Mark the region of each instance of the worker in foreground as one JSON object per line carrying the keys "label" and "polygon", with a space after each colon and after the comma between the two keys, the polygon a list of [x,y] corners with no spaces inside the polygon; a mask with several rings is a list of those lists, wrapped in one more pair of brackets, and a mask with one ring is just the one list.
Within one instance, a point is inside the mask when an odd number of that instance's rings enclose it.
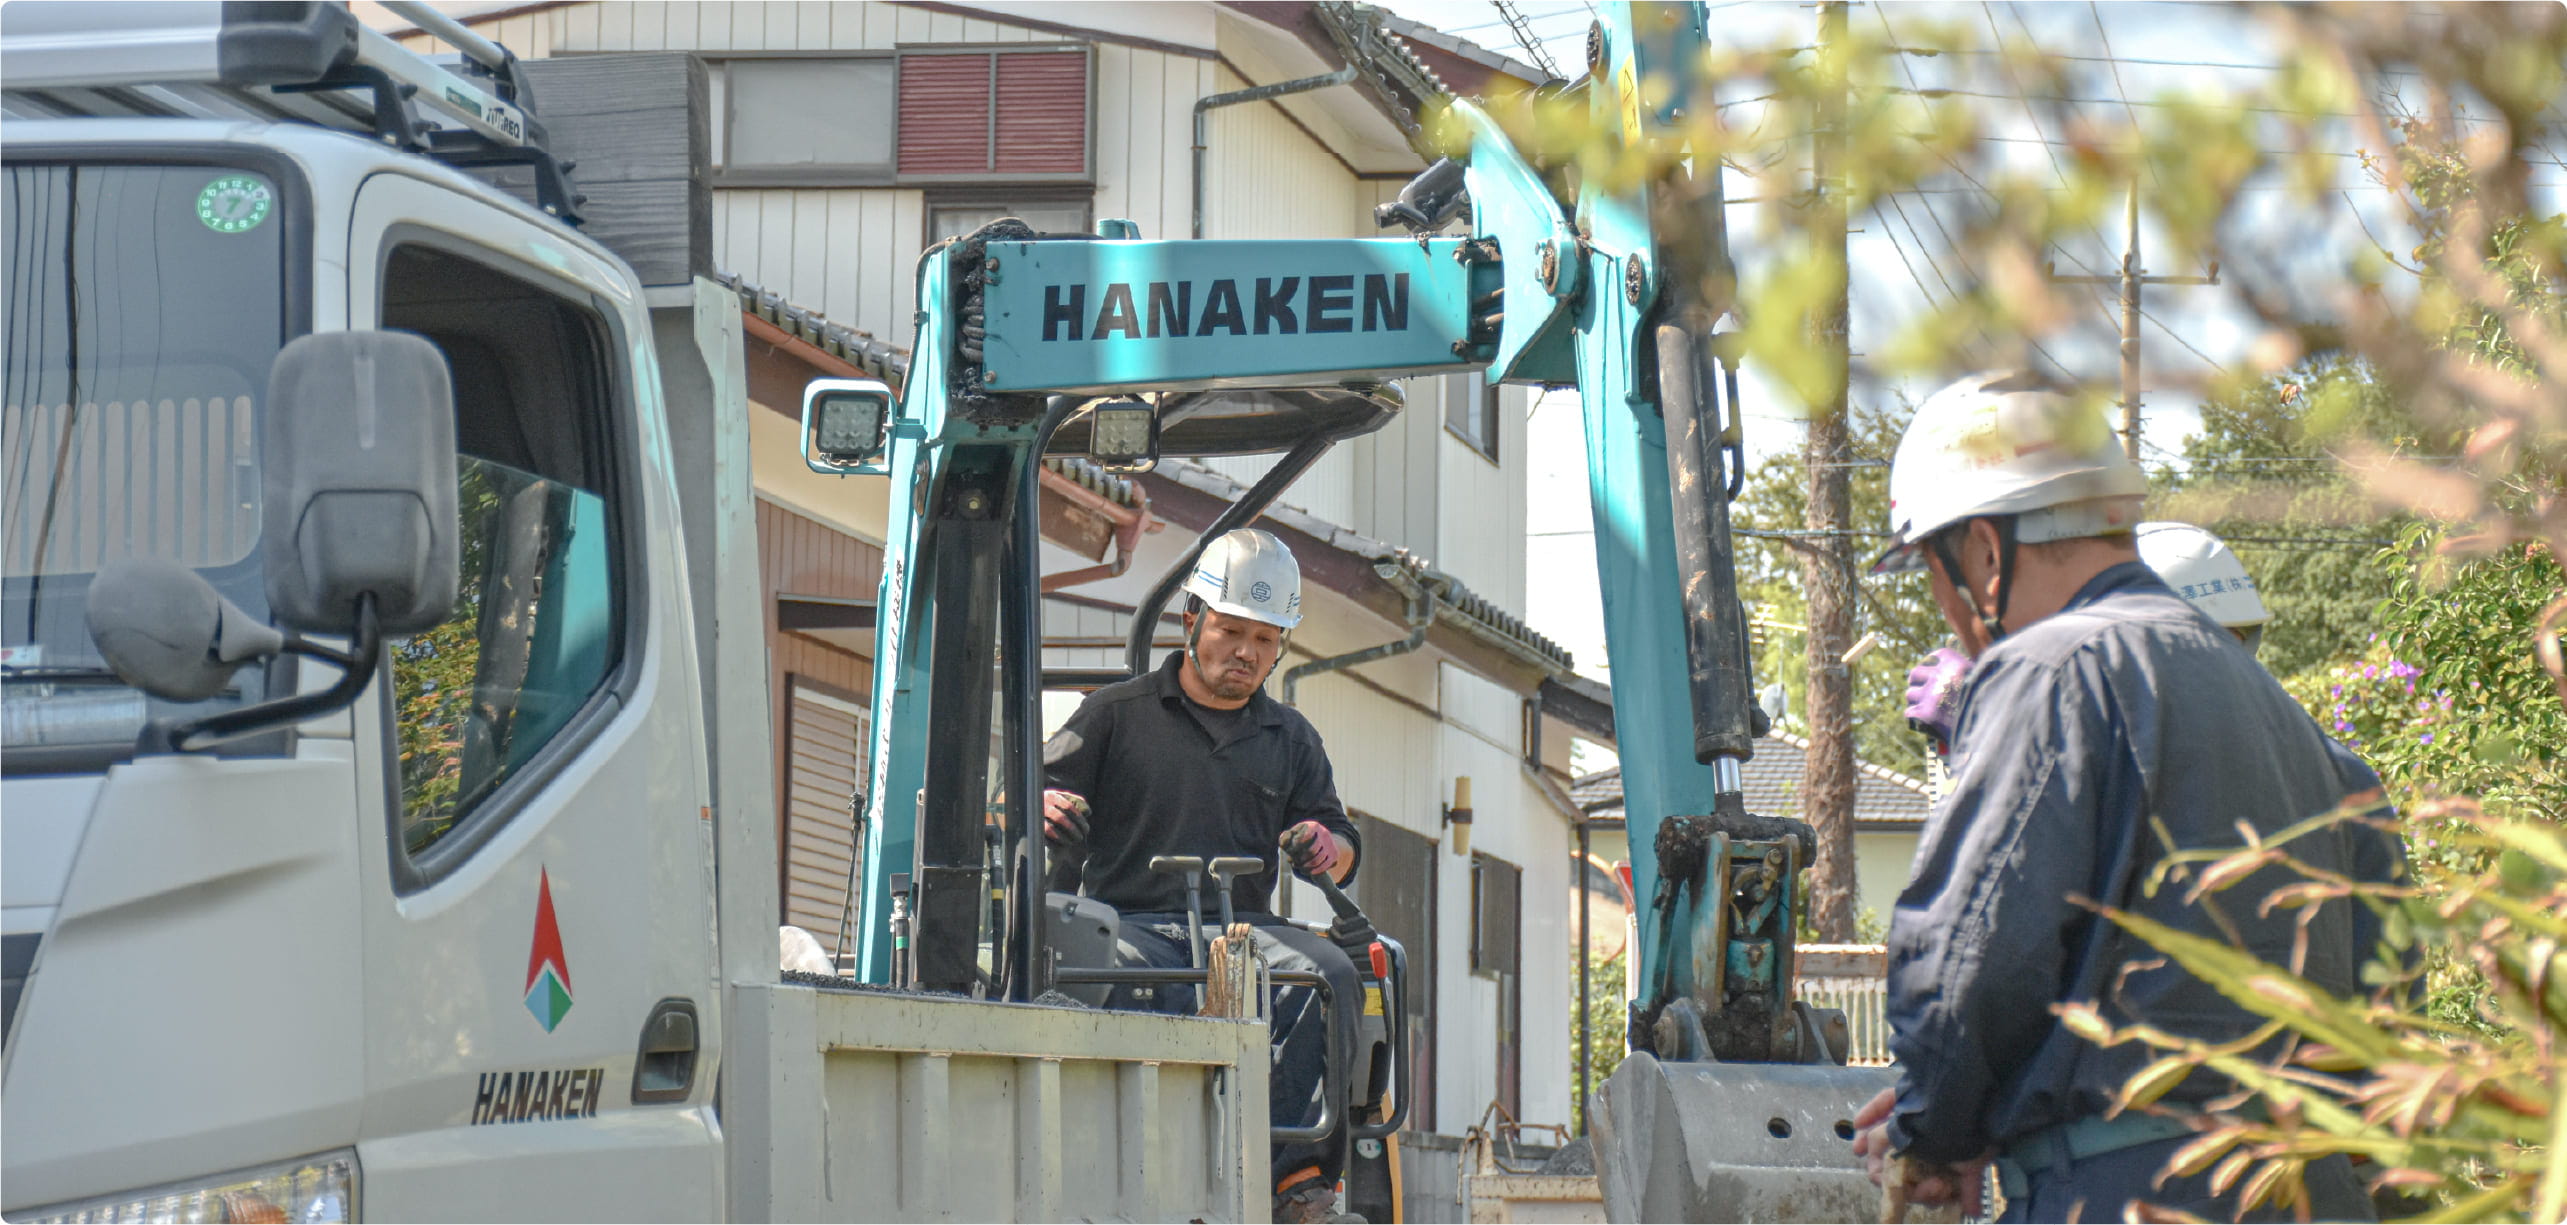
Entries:
{"label": "worker in foreground", "polygon": [[[1154,855],[1254,856],[1270,865],[1263,873],[1238,878],[1232,901],[1271,968],[1322,972],[1339,1002],[1362,999],[1352,960],[1328,938],[1287,925],[1271,911],[1282,858],[1297,872],[1351,882],[1360,854],[1360,840],[1337,795],[1324,745],[1309,721],[1262,691],[1300,614],[1300,575],[1293,555],[1269,532],[1240,528],[1207,545],[1185,585],[1184,647],[1155,672],[1094,691],[1046,746],[1046,837],[1068,860],[1079,856],[1077,888],[1120,912],[1119,963],[1180,968],[1189,964],[1185,886],[1178,878],[1149,870]],[[1279,991],[1272,1013],[1271,1112],[1276,1126],[1309,1126],[1318,1119],[1326,1062],[1321,1003],[1308,987]],[[1275,1221],[1329,1221],[1343,1167],[1342,1138],[1277,1147]],[[1193,1012],[1193,988],[1119,988],[1110,1006]],[[1341,1028],[1341,1049],[1355,1049],[1354,1010],[1340,1006],[1330,1020]]]}
{"label": "worker in foreground", "polygon": [[[2255,580],[2232,549],[2212,531],[2184,522],[2157,521],[2138,523],[2133,533],[2139,557],[2167,587],[2237,640],[2251,656],[2259,654],[2263,632],[2273,619]],[[2347,788],[2348,798],[2375,801],[2364,817],[2374,825],[2345,831],[2360,880],[2404,880],[2408,877],[2404,841],[2386,824],[2395,818],[2377,773],[2347,746],[2327,735],[2326,745]],[[1927,733],[1936,752],[1948,755],[1956,692],[1972,661],[1948,646],[1934,652],[1910,674],[1906,713],[1912,724]],[[2354,910],[2356,949],[2372,949],[2380,944],[2382,921],[2368,907]],[[2391,951],[2404,973],[2384,987],[2401,988],[2419,964],[2420,948]]]}
{"label": "worker in foreground", "polygon": [[[1980,373],[1929,397],[1903,436],[1891,471],[1891,545],[1874,572],[1922,568],[1970,666],[1955,688],[1952,789],[1930,820],[1891,922],[1887,1013],[1901,1079],[1859,1113],[1857,1147],[1879,1180],[1897,1158],[1915,1202],[1976,1204],[1983,1171],[1993,1162],[2010,1221],[2121,1220],[2135,1204],[2156,1204],[2216,1220],[2243,1219],[2237,1193],[2212,1194],[2206,1174],[2158,1178],[2189,1129],[2138,1110],[2105,1119],[2111,1098],[2151,1057],[2137,1045],[2097,1049],[2060,1027],[2053,1005],[2092,1002],[2116,1026],[2142,1022],[2212,1043],[2250,1034],[2259,1020],[2090,909],[2106,903],[2239,946],[2274,964],[2291,964],[2300,917],[2257,905],[2288,873],[2269,866],[2228,892],[2191,904],[2180,887],[2144,893],[2142,881],[2166,852],[2240,845],[2240,823],[2266,834],[2340,805],[2351,791],[2316,724],[2230,636],[2183,601],[2141,561],[2132,534],[2146,482],[2093,407],[2033,375]],[[2302,973],[2325,990],[2353,994],[2363,959],[2349,903],[2330,902],[2308,921]],[[2340,1156],[2306,1167],[2307,1212],[2319,1219],[2372,1219],[2372,1205]],[[2167,1104],[2195,1106],[2232,1089],[2226,1080],[2197,1071],[2164,1095]],[[2361,870],[2340,839],[2293,847],[2314,866],[2352,875]],[[2300,1219],[2300,1207],[2266,1204],[2272,1219]]]}

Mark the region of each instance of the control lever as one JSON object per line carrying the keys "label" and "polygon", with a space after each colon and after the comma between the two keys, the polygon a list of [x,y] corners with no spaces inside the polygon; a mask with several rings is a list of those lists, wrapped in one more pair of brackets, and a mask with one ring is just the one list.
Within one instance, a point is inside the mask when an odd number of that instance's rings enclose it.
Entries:
{"label": "control lever", "polygon": [[[1148,866],[1154,872],[1173,875],[1182,874],[1186,882],[1188,899],[1187,922],[1192,969],[1202,969],[1205,963],[1205,948],[1202,930],[1202,910],[1201,883],[1206,861],[1201,857],[1160,855],[1152,857]],[[1224,899],[1226,908],[1227,894],[1225,885]]]}
{"label": "control lever", "polygon": [[1377,938],[1378,934],[1363,911],[1343,891],[1337,882],[1325,875],[1296,874],[1320,888],[1336,916],[1336,921],[1327,932],[1331,940],[1361,958]]}
{"label": "control lever", "polygon": [[1233,898],[1236,877],[1264,872],[1266,862],[1260,858],[1241,856],[1225,856],[1212,859],[1207,867],[1215,881],[1220,903],[1221,923],[1220,932],[1226,935],[1235,921]]}

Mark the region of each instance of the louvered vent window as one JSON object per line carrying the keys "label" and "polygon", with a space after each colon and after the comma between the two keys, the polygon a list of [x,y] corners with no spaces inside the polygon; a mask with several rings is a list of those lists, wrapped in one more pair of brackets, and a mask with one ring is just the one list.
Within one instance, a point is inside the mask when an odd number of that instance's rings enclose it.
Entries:
{"label": "louvered vent window", "polygon": [[930,179],[1085,180],[1089,175],[1089,121],[1090,55],[1083,48],[1033,50],[902,50],[899,81],[898,172],[901,180]]}

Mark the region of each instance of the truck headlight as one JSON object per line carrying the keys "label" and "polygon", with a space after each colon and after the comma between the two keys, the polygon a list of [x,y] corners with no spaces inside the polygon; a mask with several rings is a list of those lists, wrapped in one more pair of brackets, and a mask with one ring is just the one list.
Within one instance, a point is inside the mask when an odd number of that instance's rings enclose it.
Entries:
{"label": "truck headlight", "polygon": [[143,1190],[41,1208],[26,1214],[11,1214],[11,1220],[50,1223],[91,1222],[144,1222],[289,1223],[354,1222],[357,1164],[354,1150],[339,1150],[293,1161]]}

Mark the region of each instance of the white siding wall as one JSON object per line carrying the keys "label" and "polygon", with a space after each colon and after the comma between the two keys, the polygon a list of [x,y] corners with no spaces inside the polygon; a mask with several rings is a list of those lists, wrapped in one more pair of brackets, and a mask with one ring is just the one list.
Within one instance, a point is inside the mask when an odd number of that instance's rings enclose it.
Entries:
{"label": "white siding wall", "polygon": [[1436,521],[1436,564],[1500,606],[1520,615],[1526,607],[1525,539],[1527,509],[1526,414],[1532,399],[1530,389],[1512,386],[1500,388],[1498,462],[1494,464],[1442,427],[1442,414],[1436,417],[1436,438],[1442,466]]}
{"label": "white siding wall", "polygon": [[[1565,909],[1559,903],[1572,883],[1567,871],[1575,837],[1565,817],[1545,799],[1521,766],[1521,696],[1447,663],[1439,676],[1443,709],[1440,781],[1467,775],[1473,780],[1473,849],[1521,868],[1520,936],[1523,1122],[1567,1122],[1570,1092],[1565,1045],[1573,983]],[[1439,997],[1439,1131],[1456,1132],[1477,1121],[1499,1089],[1494,1019],[1500,1015],[1500,983],[1468,972],[1471,926],[1469,860],[1447,854],[1440,901],[1447,959],[1460,971],[1445,974]]]}
{"label": "white siding wall", "polygon": [[[1470,860],[1451,854],[1438,817],[1455,776],[1474,778],[1475,846],[1522,868],[1525,1121],[1568,1119],[1567,1001],[1572,991],[1563,908],[1573,832],[1520,769],[1519,696],[1452,667],[1407,657],[1367,665],[1365,677],[1453,720],[1445,722],[1338,676],[1317,676],[1300,687],[1301,708],[1326,740],[1344,803],[1436,840],[1443,980],[1437,987],[1440,1127],[1454,1132],[1475,1122],[1496,1092],[1495,983],[1469,974]],[[1282,499],[1321,518],[1418,552],[1505,608],[1524,608],[1525,391],[1508,389],[1501,415],[1500,465],[1493,466],[1443,430],[1445,378],[1412,380],[1403,417],[1379,433],[1338,447]],[[798,304],[905,346],[913,335],[915,261],[925,242],[925,195],[916,189],[731,189],[714,192],[716,263]],[[479,27],[521,54],[674,50],[888,50],[903,44],[1060,41],[1058,34],[869,1],[714,3],[622,1],[567,6]],[[1253,83],[1207,58],[1096,44],[1094,216],[1131,218],[1148,238],[1182,238],[1191,228],[1191,107],[1198,97],[1281,78],[1263,71]],[[1250,103],[1213,113],[1205,233],[1213,238],[1374,236],[1371,207],[1396,196],[1400,182],[1360,179],[1270,105]],[[1047,635],[1119,635],[1127,618],[1047,604]],[[1252,482],[1272,460],[1215,461],[1233,478]],[[1055,652],[1058,665],[1112,664],[1119,652]],[[1316,891],[1299,885],[1295,913],[1322,913]],[[1059,696],[1046,703],[1047,725],[1057,725],[1076,700]]]}
{"label": "white siding wall", "polygon": [[[926,195],[912,188],[778,189],[727,188],[714,192],[715,265],[848,325],[906,346],[914,335],[915,264],[926,241]],[[545,51],[890,50],[908,43],[1064,42],[1050,32],[863,0],[799,3],[777,0],[712,3],[639,1],[576,5],[509,21],[545,25],[526,36]],[[1098,43],[1095,57],[1095,217],[1130,217],[1151,236],[1182,236],[1188,223],[1192,102],[1210,89],[1214,67],[1209,60]],[[848,122],[889,122],[886,116],[848,116]]]}

